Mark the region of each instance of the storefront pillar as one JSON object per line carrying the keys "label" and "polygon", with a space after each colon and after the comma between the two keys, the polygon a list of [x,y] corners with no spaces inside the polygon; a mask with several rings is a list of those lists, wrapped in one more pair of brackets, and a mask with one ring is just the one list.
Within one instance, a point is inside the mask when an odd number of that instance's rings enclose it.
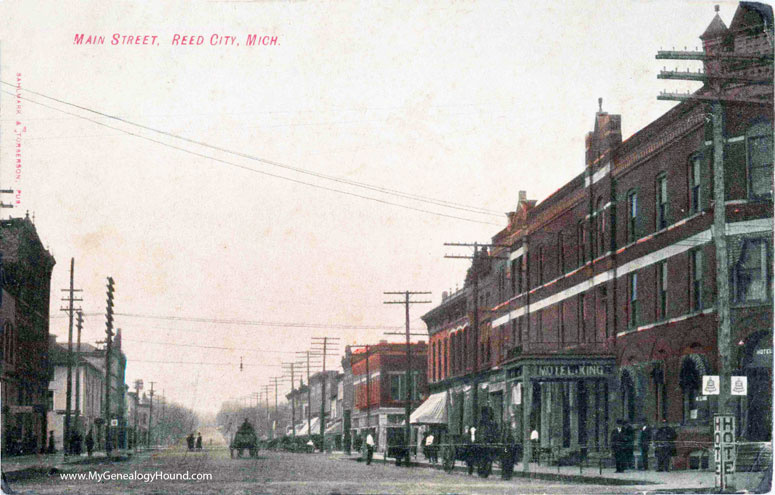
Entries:
{"label": "storefront pillar", "polygon": [[533,456],[533,446],[530,437],[532,429],[532,425],[530,420],[532,407],[532,395],[533,383],[531,377],[532,368],[526,364],[523,368],[522,404],[523,446],[523,455],[522,464],[523,472],[530,472],[529,464]]}

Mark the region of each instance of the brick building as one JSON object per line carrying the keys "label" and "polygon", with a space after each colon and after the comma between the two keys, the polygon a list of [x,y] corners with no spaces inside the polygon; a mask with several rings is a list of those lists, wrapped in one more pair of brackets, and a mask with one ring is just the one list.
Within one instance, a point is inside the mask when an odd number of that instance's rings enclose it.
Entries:
{"label": "brick building", "polygon": [[[443,298],[442,303],[423,317],[430,334],[428,374],[432,393],[448,393],[448,426],[455,434],[476,423],[477,411],[484,405],[492,406],[502,426],[512,428],[516,438],[527,446],[531,431],[537,431],[541,453],[557,458],[606,453],[614,420],[623,417],[638,427],[667,420],[679,433],[675,467],[682,468],[711,444],[711,417],[717,409],[716,397],[701,395],[701,376],[719,374],[718,311],[714,217],[720,209],[714,202],[713,135],[708,102],[717,98],[707,86],[622,142],[621,117],[599,109],[586,140],[586,170],[540,203],[528,201],[522,193],[506,228],[494,235],[491,250],[481,250],[470,268],[464,289]],[[721,73],[730,82],[722,92],[725,212],[734,375],[748,376],[749,395],[735,399],[739,435],[743,441],[771,441],[772,415],[772,267],[773,181],[772,48],[764,27],[772,28],[772,10],[759,4],[741,2],[728,29],[717,14],[701,38],[706,56],[721,52],[747,53],[748,59],[706,59],[705,72]]]}
{"label": "brick building", "polygon": [[46,446],[47,435],[48,384],[52,371],[48,358],[50,281],[55,259],[44,247],[30,217],[0,220],[0,329],[2,333],[0,352],[0,382],[2,386],[2,455],[39,452]]}
{"label": "brick building", "polygon": [[[366,431],[371,431],[377,444],[377,450],[383,453],[393,438],[403,438],[403,429],[407,392],[406,369],[407,365],[406,344],[382,342],[366,347],[346,347],[343,365],[352,377],[353,397],[353,406],[350,423],[351,437],[360,436]],[[423,341],[410,344],[412,381],[410,410],[414,410],[427,396],[427,346]]]}

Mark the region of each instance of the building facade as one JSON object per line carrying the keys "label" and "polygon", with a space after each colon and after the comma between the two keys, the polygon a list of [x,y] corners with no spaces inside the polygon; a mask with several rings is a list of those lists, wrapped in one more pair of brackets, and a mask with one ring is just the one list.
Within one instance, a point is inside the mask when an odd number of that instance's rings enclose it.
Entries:
{"label": "building facade", "polygon": [[[98,419],[102,417],[104,410],[104,364],[92,359],[87,359],[82,356],[98,350],[89,344],[81,343],[80,360],[74,345],[73,368],[71,378],[71,427],[79,432],[83,439],[91,429],[97,449],[103,444],[99,441],[101,437]],[[56,449],[64,448],[64,428],[67,402],[66,398],[67,378],[67,346],[56,342],[56,337],[52,335],[49,356],[54,370],[53,377],[49,384],[49,399],[51,406],[48,412],[48,422],[49,432],[53,432]]]}
{"label": "building facade", "polygon": [[423,342],[410,344],[410,357],[411,383],[407,383],[407,344],[388,343],[382,340],[379,344],[367,346],[347,346],[343,362],[346,367],[345,376],[349,373],[352,377],[353,395],[353,407],[351,415],[350,433],[352,438],[361,437],[367,431],[372,433],[377,444],[377,451],[384,452],[388,445],[393,443],[393,438],[403,438],[403,429],[408,391],[411,395],[410,410],[414,410],[427,396],[427,345]]}
{"label": "building facade", "polygon": [[2,387],[2,408],[0,412],[3,436],[2,453],[6,455],[39,452],[47,446],[47,436],[48,384],[52,371],[48,358],[50,281],[55,259],[44,247],[30,218],[26,217],[0,221],[0,327],[2,331],[2,345],[0,349],[0,383]]}
{"label": "building facade", "polygon": [[[440,305],[424,316],[430,335],[428,373],[432,393],[449,392],[449,428],[455,433],[475,424],[481,406],[492,406],[502,428],[510,428],[527,450],[531,433],[538,434],[538,446],[555,459],[607,454],[613,421],[622,418],[639,427],[666,421],[678,431],[676,468],[685,468],[712,443],[712,416],[718,409],[717,396],[701,394],[702,376],[720,374],[720,349],[731,349],[734,376],[747,376],[748,395],[733,398],[741,441],[771,441],[772,422],[772,165],[773,161],[772,62],[763,56],[773,51],[764,26],[772,27],[772,11],[743,1],[728,28],[717,14],[702,37],[706,73],[733,83],[711,89],[710,83],[623,142],[620,117],[599,109],[586,140],[586,170],[542,202],[527,201],[522,194],[506,228],[493,237],[491,246],[477,252],[463,290],[445,297]],[[719,101],[723,112],[723,179],[714,175],[712,104]],[[718,284],[715,215],[724,215],[729,284]],[[730,315],[731,340],[719,344],[719,304],[724,304]],[[714,202],[714,187],[723,187],[725,205]],[[712,58],[721,51],[727,58]]]}

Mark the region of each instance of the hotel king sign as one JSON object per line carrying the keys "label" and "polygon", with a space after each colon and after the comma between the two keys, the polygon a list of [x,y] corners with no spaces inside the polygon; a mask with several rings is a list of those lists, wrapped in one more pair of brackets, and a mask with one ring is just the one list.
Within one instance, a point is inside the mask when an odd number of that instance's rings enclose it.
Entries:
{"label": "hotel king sign", "polygon": [[569,377],[569,378],[594,377],[607,377],[613,373],[613,367],[610,365],[594,364],[570,364],[566,365],[540,365],[536,368],[538,377],[554,378]]}

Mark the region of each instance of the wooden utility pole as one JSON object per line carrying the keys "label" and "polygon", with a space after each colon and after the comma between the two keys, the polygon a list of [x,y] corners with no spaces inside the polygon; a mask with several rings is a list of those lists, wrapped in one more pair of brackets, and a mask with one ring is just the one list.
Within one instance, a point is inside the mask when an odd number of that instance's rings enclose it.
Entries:
{"label": "wooden utility pole", "polygon": [[326,417],[325,408],[327,400],[326,393],[326,361],[328,350],[328,346],[329,342],[333,344],[338,344],[339,338],[337,337],[313,337],[312,340],[313,345],[319,346],[317,350],[319,355],[321,355],[323,360],[322,364],[321,383],[321,397],[320,420],[321,450],[322,452],[325,448],[325,437]]}
{"label": "wooden utility pole", "polygon": [[74,301],[82,301],[82,299],[76,299],[73,294],[81,290],[74,289],[74,258],[71,258],[70,271],[70,280],[69,289],[62,289],[63,292],[68,292],[68,297],[61,299],[69,303],[68,307],[61,309],[67,312],[69,321],[68,330],[67,365],[66,382],[66,406],[64,426],[63,445],[63,449],[66,456],[71,452],[71,439],[72,435],[71,426],[72,402],[72,378],[73,356],[73,331]]}
{"label": "wooden utility pole", "polygon": [[111,418],[110,407],[111,385],[111,355],[113,331],[113,315],[114,281],[112,277],[107,277],[106,334],[105,372],[105,429],[106,453],[109,458],[112,447],[110,436]]}
{"label": "wooden utility pole", "polygon": [[138,418],[137,418],[140,401],[139,391],[143,388],[143,380],[139,379],[134,382],[136,397],[136,406],[134,409],[134,449],[137,453],[138,435]]}
{"label": "wooden utility pole", "polygon": [[405,307],[405,328],[406,350],[406,373],[405,377],[406,385],[405,422],[405,431],[404,435],[406,451],[406,460],[407,464],[410,462],[411,442],[411,432],[410,417],[412,406],[412,376],[411,355],[410,322],[409,309],[411,304],[429,304],[433,302],[429,300],[417,301],[410,300],[411,295],[426,295],[432,293],[428,291],[388,291],[382,293],[386,295],[404,295],[404,301],[384,301],[384,304],[403,304]]}
{"label": "wooden utility pole", "polygon": [[153,446],[152,437],[153,410],[154,386],[155,382],[151,381],[151,387],[149,393],[150,398],[149,415],[148,436],[148,440],[149,448],[152,444]]}
{"label": "wooden utility pole", "polygon": [[81,392],[80,388],[81,350],[81,337],[83,322],[83,315],[80,309],[77,312],[77,333],[76,354],[75,359],[76,363],[75,390],[75,404],[76,414],[75,412],[76,421],[79,421],[80,413],[80,400]]}
{"label": "wooden utility pole", "polygon": [[291,377],[290,375],[291,383],[291,399],[292,421],[291,419],[292,427],[292,434],[294,438],[296,436],[295,413],[296,394],[294,393],[295,387],[295,366],[301,364],[297,362],[291,362],[289,363],[283,363],[283,366],[286,367],[286,371],[290,369]]}
{"label": "wooden utility pole", "polygon": [[[684,94],[663,92],[658,95],[657,100],[706,102],[710,107],[705,116],[712,124],[713,168],[713,225],[712,232],[715,250],[716,268],[716,286],[717,344],[719,356],[719,367],[720,391],[717,408],[717,415],[734,415],[733,398],[731,392],[732,363],[734,347],[730,315],[729,258],[726,235],[726,208],[724,154],[724,103],[744,103],[772,107],[773,62],[771,34],[768,49],[757,53],[727,50],[720,41],[716,43],[712,42],[712,38],[703,40],[705,44],[703,51],[658,51],[656,58],[665,60],[691,60],[704,62],[704,72],[675,71],[661,70],[657,77],[661,79],[700,81],[704,84],[703,88],[691,94]],[[726,489],[735,483],[728,481],[722,465],[720,477],[720,489]],[[715,8],[717,19],[719,9],[718,4]],[[772,26],[765,26],[764,30],[771,30]]]}

